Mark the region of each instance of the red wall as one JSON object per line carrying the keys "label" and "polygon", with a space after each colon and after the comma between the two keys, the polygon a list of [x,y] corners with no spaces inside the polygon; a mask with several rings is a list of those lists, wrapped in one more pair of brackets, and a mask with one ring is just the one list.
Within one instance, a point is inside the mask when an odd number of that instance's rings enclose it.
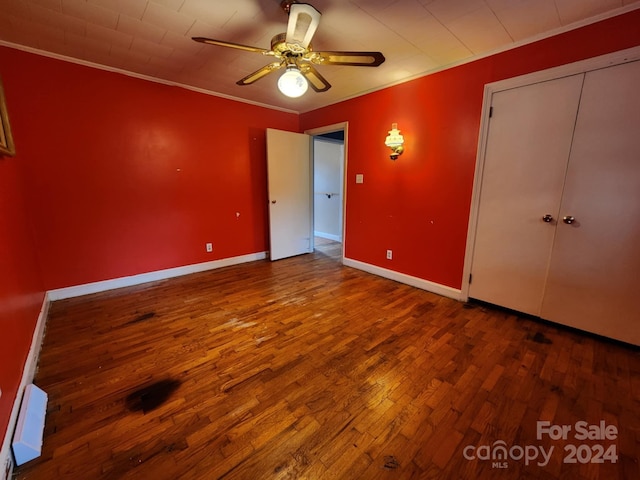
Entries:
{"label": "red wall", "polygon": [[0,156],[0,345],[0,387],[2,394],[0,401],[0,443],[2,442],[17,390],[19,385],[24,364],[28,354],[34,329],[44,297],[44,290],[36,258],[31,227],[25,205],[25,189],[23,189],[19,157],[12,158]]}
{"label": "red wall", "polygon": [[[46,289],[54,289],[267,250],[265,127],[297,131],[298,115],[271,110],[8,49],[0,49],[0,64],[12,66],[2,70],[6,90],[13,106],[11,114],[15,142],[27,170],[29,193],[28,207],[35,229],[35,239]],[[213,253],[205,253],[206,242],[213,242]]]}
{"label": "red wall", "polygon": [[[640,9],[630,13],[532,44],[308,113],[301,115],[302,130],[348,121],[347,204],[345,238],[345,254],[349,258],[396,271],[455,288],[461,288],[463,266],[477,149],[484,84],[640,45]],[[384,146],[384,139],[393,122],[397,122],[406,142],[405,152],[395,163],[389,159],[389,149]],[[364,184],[355,184],[356,173],[364,173]],[[385,260],[386,249],[393,249],[393,260]]]}

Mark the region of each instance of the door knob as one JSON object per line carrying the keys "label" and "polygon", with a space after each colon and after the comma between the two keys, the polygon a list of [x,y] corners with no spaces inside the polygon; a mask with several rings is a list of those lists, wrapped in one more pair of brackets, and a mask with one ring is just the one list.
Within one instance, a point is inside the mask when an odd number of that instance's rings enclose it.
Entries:
{"label": "door knob", "polygon": [[564,216],[563,218],[563,222],[566,224],[571,224],[575,222],[575,217],[571,216]]}
{"label": "door knob", "polygon": [[547,223],[548,223],[552,222],[553,218],[554,217],[550,214],[545,214],[542,218],[543,221]]}

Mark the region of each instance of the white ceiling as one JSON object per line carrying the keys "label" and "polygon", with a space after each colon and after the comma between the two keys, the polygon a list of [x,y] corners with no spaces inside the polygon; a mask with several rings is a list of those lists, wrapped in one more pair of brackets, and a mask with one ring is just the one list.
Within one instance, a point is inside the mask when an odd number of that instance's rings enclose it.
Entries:
{"label": "white ceiling", "polygon": [[391,85],[567,29],[640,7],[640,0],[308,0],[323,16],[313,41],[314,50],[359,50],[382,51],[387,61],[377,68],[365,67],[319,66],[318,70],[334,87],[321,94],[310,90],[300,99],[288,99],[278,92],[275,85],[279,74],[274,73],[249,86],[237,86],[235,82],[272,61],[261,54],[193,42],[191,36],[204,36],[268,49],[273,36],[286,30],[287,16],[280,7],[280,0],[0,0],[0,43],[27,47],[87,62],[291,111],[304,112]]}

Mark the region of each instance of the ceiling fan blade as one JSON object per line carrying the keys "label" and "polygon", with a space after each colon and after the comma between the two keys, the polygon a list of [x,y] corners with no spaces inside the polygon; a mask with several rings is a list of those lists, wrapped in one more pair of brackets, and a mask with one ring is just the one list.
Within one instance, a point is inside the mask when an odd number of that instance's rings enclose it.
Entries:
{"label": "ceiling fan blade", "polygon": [[224,41],[203,37],[192,37],[193,40],[198,42],[207,44],[220,46],[233,48],[258,53],[267,54],[271,51],[265,49],[236,43],[232,42]]}
{"label": "ceiling fan blade", "polygon": [[300,3],[295,3],[290,6],[288,26],[286,34],[286,43],[293,44],[297,44],[304,48],[308,47],[314,34],[318,27],[321,15],[314,7],[308,4]]}
{"label": "ceiling fan blade", "polygon": [[281,68],[285,66],[285,62],[273,62],[273,63],[266,65],[258,70],[248,75],[242,79],[237,82],[236,81],[237,85],[248,85],[253,83],[262,78],[268,74]]}
{"label": "ceiling fan blade", "polygon": [[308,60],[319,65],[335,65],[358,66],[369,66],[374,67],[378,66],[384,62],[385,58],[381,52],[352,52],[330,51],[321,51],[319,52],[311,52],[308,56]]}
{"label": "ceiling fan blade", "polygon": [[310,64],[306,63],[299,66],[299,70],[307,80],[312,89],[318,92],[323,92],[328,90],[331,88],[331,84]]}

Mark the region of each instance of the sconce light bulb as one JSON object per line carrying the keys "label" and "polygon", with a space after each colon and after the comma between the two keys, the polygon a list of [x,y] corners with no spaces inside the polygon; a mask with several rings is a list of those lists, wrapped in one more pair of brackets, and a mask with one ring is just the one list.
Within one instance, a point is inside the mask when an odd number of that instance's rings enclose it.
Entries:
{"label": "sconce light bulb", "polygon": [[392,123],[392,129],[388,132],[389,134],[386,138],[385,145],[391,149],[393,153],[389,156],[393,160],[397,160],[398,156],[402,154],[404,150],[404,138],[401,134],[397,127],[397,123]]}

